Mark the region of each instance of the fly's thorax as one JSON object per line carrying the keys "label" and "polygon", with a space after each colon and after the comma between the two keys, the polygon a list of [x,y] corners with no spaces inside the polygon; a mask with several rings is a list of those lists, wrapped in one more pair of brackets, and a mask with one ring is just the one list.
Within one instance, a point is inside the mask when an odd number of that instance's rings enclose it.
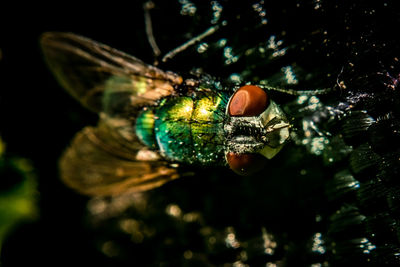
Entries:
{"label": "fly's thorax", "polygon": [[193,164],[206,165],[218,165],[225,164],[224,159],[224,150],[225,138],[224,133],[225,109],[227,97],[220,95],[199,95],[193,96],[172,97],[165,99],[155,108],[142,111],[137,120],[136,127],[136,131],[139,138],[146,146],[156,146],[163,157],[171,161]]}

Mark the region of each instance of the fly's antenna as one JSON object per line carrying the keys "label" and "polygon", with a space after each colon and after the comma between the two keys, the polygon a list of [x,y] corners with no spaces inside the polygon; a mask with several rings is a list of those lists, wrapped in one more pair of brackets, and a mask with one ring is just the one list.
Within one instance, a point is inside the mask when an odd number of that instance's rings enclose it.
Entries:
{"label": "fly's antenna", "polygon": [[213,34],[214,33],[218,30],[220,26],[218,25],[216,25],[209,28],[205,31],[199,35],[193,38],[181,45],[169,52],[162,58],[162,62],[166,62],[167,60],[172,58],[177,54],[183,51],[189,47],[195,44],[203,39],[208,36]]}
{"label": "fly's antenna", "polygon": [[157,57],[161,55],[161,51],[158,46],[155,40],[153,32],[152,23],[150,14],[150,10],[154,8],[155,6],[153,2],[152,1],[148,1],[143,5],[144,11],[145,23],[145,27],[147,38],[152,48],[155,59],[154,65],[157,65]]}

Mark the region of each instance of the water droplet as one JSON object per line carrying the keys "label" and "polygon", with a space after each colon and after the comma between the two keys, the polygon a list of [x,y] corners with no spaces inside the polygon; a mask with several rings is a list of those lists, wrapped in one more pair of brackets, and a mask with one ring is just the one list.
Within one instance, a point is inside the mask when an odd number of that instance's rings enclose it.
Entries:
{"label": "water droplet", "polygon": [[224,47],[226,45],[227,41],[227,39],[223,38],[224,39],[220,39],[218,42],[218,46],[220,47]]}
{"label": "water droplet", "polygon": [[236,73],[232,73],[234,74],[231,74],[229,78],[232,82],[237,83],[238,83],[238,84],[242,82],[242,79],[240,75]]}
{"label": "water droplet", "polygon": [[197,52],[200,53],[204,53],[208,48],[208,44],[204,42],[204,43],[199,44],[197,48]]}

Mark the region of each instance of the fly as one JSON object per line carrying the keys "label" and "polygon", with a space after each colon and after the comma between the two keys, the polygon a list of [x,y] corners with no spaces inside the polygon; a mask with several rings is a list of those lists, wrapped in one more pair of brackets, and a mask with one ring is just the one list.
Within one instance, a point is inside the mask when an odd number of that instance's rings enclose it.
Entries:
{"label": "fly", "polygon": [[114,195],[123,192],[145,191],[159,186],[180,176],[176,164],[192,164],[200,166],[228,166],[237,173],[244,175],[257,169],[256,164],[263,158],[271,159],[278,153],[288,139],[290,125],[283,111],[267,94],[265,86],[247,85],[239,87],[225,88],[208,80],[184,79],[178,74],[163,71],[136,58],[105,45],[75,34],[51,32],[42,35],[41,44],[46,61],[59,83],[86,108],[99,114],[99,121],[97,127],[87,127],[77,134],[60,160],[61,176],[66,184],[82,193],[92,195]]}

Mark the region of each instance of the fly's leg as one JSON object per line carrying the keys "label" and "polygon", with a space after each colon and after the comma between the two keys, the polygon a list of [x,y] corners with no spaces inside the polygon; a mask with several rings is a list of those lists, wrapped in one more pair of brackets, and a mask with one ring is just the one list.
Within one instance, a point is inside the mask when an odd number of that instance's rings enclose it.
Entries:
{"label": "fly's leg", "polygon": [[197,36],[193,38],[169,52],[162,58],[162,62],[166,62],[167,60],[172,58],[177,54],[183,51],[189,47],[195,44],[203,39],[208,36],[213,34],[214,33],[218,30],[220,26],[218,25],[216,25],[209,28],[204,32]]}
{"label": "fly's leg", "polygon": [[155,60],[154,65],[157,65],[157,59],[159,55],[160,57],[161,52],[156,42],[153,34],[152,23],[150,14],[150,10],[154,8],[154,3],[151,1],[147,1],[143,6],[145,14],[144,13],[145,19],[145,28],[147,37],[151,47],[152,47],[153,53],[155,57]]}
{"label": "fly's leg", "polygon": [[[145,23],[146,33],[148,40],[152,48],[155,59],[154,65],[158,65],[157,57],[161,55],[161,51],[158,46],[156,42],[154,37],[152,23],[150,14],[150,10],[154,8],[155,4],[151,1],[147,1],[143,6],[145,14],[144,15],[145,19]],[[172,58],[177,54],[183,51],[189,47],[199,42],[206,37],[211,35],[217,31],[220,27],[220,25],[216,25],[209,28],[205,31],[199,35],[193,38],[181,45],[164,55],[161,61],[164,62]]]}
{"label": "fly's leg", "polygon": [[346,85],[344,81],[341,77],[343,73],[344,67],[342,67],[342,68],[338,75],[336,80],[336,84],[333,84],[332,87],[323,88],[307,90],[299,90],[287,88],[283,88],[271,86],[269,84],[266,80],[261,81],[258,85],[260,87],[267,90],[275,91],[290,95],[299,96],[303,95],[306,96],[313,96],[329,94],[329,93],[334,92],[338,90],[343,90],[347,89]]}
{"label": "fly's leg", "polygon": [[284,88],[280,88],[264,85],[257,85],[260,87],[267,90],[275,91],[283,93],[297,96],[304,95],[309,96],[318,95],[322,95],[330,93],[336,90],[336,85],[335,87],[318,89],[310,90],[299,90]]}

